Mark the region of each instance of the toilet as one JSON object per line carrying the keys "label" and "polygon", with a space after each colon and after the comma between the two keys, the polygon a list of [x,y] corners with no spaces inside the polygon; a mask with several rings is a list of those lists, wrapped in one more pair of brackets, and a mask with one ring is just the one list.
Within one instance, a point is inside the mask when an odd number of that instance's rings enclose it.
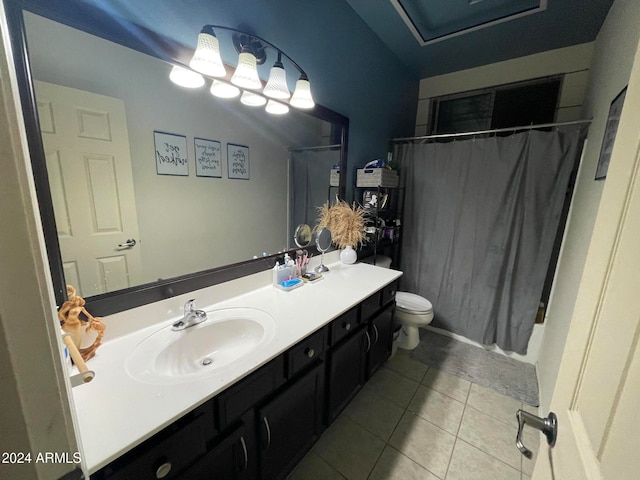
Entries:
{"label": "toilet", "polygon": [[[419,328],[428,325],[434,319],[433,307],[430,301],[421,296],[411,293],[398,291],[395,298],[396,302],[395,319],[401,326],[398,338],[394,342],[394,351],[396,346],[406,350],[412,350],[416,348],[419,343]],[[376,261],[376,265],[384,268],[390,268],[391,264],[391,258],[384,256],[377,256]],[[373,263],[373,256],[362,260],[364,263]]]}
{"label": "toilet", "polygon": [[395,318],[402,326],[397,342],[397,347],[407,350],[412,350],[416,348],[419,342],[419,328],[428,325],[432,321],[434,316],[431,302],[421,296],[407,292],[396,292],[396,301]]}

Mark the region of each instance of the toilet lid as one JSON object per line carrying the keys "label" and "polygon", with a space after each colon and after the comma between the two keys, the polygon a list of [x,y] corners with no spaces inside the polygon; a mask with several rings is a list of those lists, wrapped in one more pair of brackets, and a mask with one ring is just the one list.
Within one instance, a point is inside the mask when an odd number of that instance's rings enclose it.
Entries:
{"label": "toilet lid", "polygon": [[418,295],[407,292],[396,292],[396,307],[408,312],[418,314],[426,314],[432,312],[433,307],[430,301]]}

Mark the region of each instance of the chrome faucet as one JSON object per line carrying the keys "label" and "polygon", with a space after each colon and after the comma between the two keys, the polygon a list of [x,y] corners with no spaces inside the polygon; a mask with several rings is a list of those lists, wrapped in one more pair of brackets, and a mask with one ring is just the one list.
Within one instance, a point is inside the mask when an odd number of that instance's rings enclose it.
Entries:
{"label": "chrome faucet", "polygon": [[172,330],[177,331],[185,329],[203,322],[207,319],[207,314],[202,310],[196,310],[195,306],[196,300],[194,299],[189,299],[184,305],[184,318],[176,322],[172,326]]}

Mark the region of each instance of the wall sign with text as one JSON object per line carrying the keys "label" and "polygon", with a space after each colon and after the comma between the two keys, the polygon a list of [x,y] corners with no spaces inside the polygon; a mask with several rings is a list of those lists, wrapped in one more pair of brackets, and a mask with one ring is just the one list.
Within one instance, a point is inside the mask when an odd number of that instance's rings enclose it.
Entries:
{"label": "wall sign with text", "polygon": [[188,166],[187,143],[186,136],[156,131],[154,131],[155,152],[157,173],[160,175],[173,175],[188,176]]}
{"label": "wall sign with text", "polygon": [[196,165],[196,175],[202,177],[211,177],[222,178],[222,173],[221,148],[221,143],[218,141],[209,140],[195,137],[194,140],[194,145]]}
{"label": "wall sign with text", "polygon": [[233,179],[249,179],[249,147],[245,146],[227,143],[227,150],[228,178]]}
{"label": "wall sign with text", "polygon": [[595,180],[600,180],[606,178],[607,173],[615,140],[623,106],[626,94],[627,87],[625,87],[614,99],[611,103],[605,131],[595,177]]}

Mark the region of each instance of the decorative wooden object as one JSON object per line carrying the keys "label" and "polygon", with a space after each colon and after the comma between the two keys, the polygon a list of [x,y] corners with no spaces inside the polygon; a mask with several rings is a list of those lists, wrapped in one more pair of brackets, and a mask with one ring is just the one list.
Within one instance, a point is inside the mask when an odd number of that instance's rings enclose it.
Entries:
{"label": "decorative wooden object", "polygon": [[[76,290],[72,285],[67,285],[67,292],[68,300],[63,303],[58,312],[58,316],[63,330],[70,335],[83,360],[86,361],[93,357],[102,340],[106,326],[102,322],[101,318],[92,316],[85,308],[85,300],[76,294]],[[82,328],[86,323],[85,334],[94,329],[98,334],[92,345],[81,349],[82,332]],[[80,318],[82,314],[85,318]]]}

